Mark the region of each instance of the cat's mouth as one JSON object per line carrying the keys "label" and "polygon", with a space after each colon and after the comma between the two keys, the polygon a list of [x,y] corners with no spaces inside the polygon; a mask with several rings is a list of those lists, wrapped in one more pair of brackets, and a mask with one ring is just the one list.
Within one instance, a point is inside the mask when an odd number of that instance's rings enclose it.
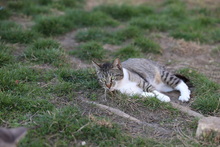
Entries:
{"label": "cat's mouth", "polygon": [[108,85],[106,83],[105,87],[106,86],[105,90],[106,89],[112,92],[113,91],[115,90],[112,84]]}

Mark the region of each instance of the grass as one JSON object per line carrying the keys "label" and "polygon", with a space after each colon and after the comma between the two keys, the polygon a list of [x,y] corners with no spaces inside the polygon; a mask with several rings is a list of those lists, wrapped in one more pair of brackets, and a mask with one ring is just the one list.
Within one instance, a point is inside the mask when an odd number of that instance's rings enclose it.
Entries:
{"label": "grass", "polygon": [[150,7],[144,6],[138,6],[122,5],[102,5],[104,6],[100,6],[94,9],[96,11],[100,11],[105,13],[120,21],[127,21],[133,17],[142,16],[140,15],[145,15],[153,13],[154,9]]}
{"label": "grass", "polygon": [[95,28],[97,27],[93,28],[88,28],[81,30],[77,31],[75,38],[78,42],[96,41],[103,42],[109,42],[108,39],[112,36],[111,33],[103,29],[99,28]]}
{"label": "grass", "polygon": [[97,41],[102,43],[117,44],[121,44],[124,42],[125,42],[130,39],[133,39],[142,35],[142,30],[136,27],[130,26],[127,27],[119,30],[114,31],[101,29],[99,28],[90,28],[78,31],[75,38],[76,38],[77,41],[82,42],[93,41]]}
{"label": "grass", "polygon": [[1,20],[6,19],[8,19],[9,18],[11,14],[10,11],[9,11],[4,7],[0,6],[0,18]]}
{"label": "grass", "polygon": [[139,48],[131,45],[124,47],[120,49],[115,53],[115,57],[120,58],[122,61],[127,59],[130,58],[136,58],[141,57],[141,53]]}
{"label": "grass", "polygon": [[78,28],[90,26],[97,26],[101,27],[108,26],[115,26],[118,24],[117,21],[114,20],[103,13],[99,12],[95,12],[91,13],[85,11],[79,10],[70,10],[66,12],[66,15],[62,16],[58,16],[42,17],[38,18],[36,25],[34,27],[35,30],[40,33],[46,36],[59,35],[67,32],[73,29]]}
{"label": "grass", "polygon": [[0,24],[0,35],[2,40],[7,42],[14,43],[25,43],[23,44],[29,43],[34,40],[38,38],[40,35],[36,32],[32,30],[23,30],[21,26],[13,22],[9,21],[1,21]]}
{"label": "grass", "polygon": [[[130,5],[126,4],[114,5],[101,5],[89,10],[85,10],[86,0],[21,0],[17,1],[6,1],[1,3],[0,12],[0,117],[0,125],[3,127],[15,127],[24,126],[29,128],[28,133],[18,146],[81,146],[84,140],[87,146],[182,146],[182,140],[173,138],[159,140],[161,139],[150,138],[139,136],[133,136],[121,126],[112,122],[108,117],[99,115],[89,116],[85,112],[90,111],[90,107],[84,106],[87,109],[82,109],[79,97],[86,98],[93,100],[101,100],[100,96],[102,91],[96,77],[94,69],[83,69],[77,70],[73,68],[70,61],[72,57],[80,59],[86,63],[91,63],[91,60],[99,61],[108,60],[118,57],[122,61],[130,58],[151,56],[153,54],[162,54],[163,52],[157,41],[150,37],[154,33],[163,33],[172,37],[214,45],[219,42],[220,35],[219,26],[220,21],[219,16],[219,7],[213,8],[204,8],[199,6],[188,8],[187,3],[180,0],[167,0],[159,4],[154,4]],[[191,108],[206,115],[219,115],[220,110],[219,103],[219,84],[213,82],[195,71],[188,69],[184,69],[179,72],[190,78],[195,88],[193,92],[193,100]],[[125,109],[134,114],[140,113],[134,109],[140,105],[146,112],[168,114],[169,116],[159,122],[161,127],[165,124],[171,124],[179,119],[179,115],[183,115],[169,104],[161,102],[157,98],[145,99],[125,96],[121,95],[113,98],[114,104],[122,106],[121,109]],[[69,41],[77,41],[77,43],[73,42],[73,49],[65,50],[58,41],[64,34],[69,32],[73,32],[74,36],[69,37]],[[183,124],[188,129],[182,130],[185,134],[189,129],[193,128],[192,134],[195,132],[197,121],[193,120],[192,124]],[[23,28],[20,21],[27,19],[33,23],[33,27]],[[205,145],[184,139],[184,145],[195,146]],[[212,54],[219,55],[219,46],[213,49]],[[12,21],[11,16],[16,17],[20,22]],[[106,45],[110,47],[109,51],[105,50]],[[204,144],[212,145],[209,141]],[[94,108],[91,106],[91,114]],[[114,49],[115,46],[120,49]]]}
{"label": "grass", "polygon": [[153,53],[158,54],[162,52],[160,45],[155,42],[154,41],[147,38],[143,36],[142,37],[138,37],[134,40],[133,44],[141,49],[142,52],[147,53]]}
{"label": "grass", "polygon": [[14,60],[14,56],[11,55],[12,51],[11,48],[10,48],[3,43],[0,44],[0,50],[1,48],[0,53],[0,68],[4,66],[5,65],[13,63],[15,59]]}
{"label": "grass", "polygon": [[192,83],[195,87],[195,91],[194,92],[195,96],[195,100],[192,105],[193,108],[198,111],[202,112],[203,114],[207,114],[212,115],[218,112],[219,112],[220,108],[219,106],[220,102],[219,97],[219,93],[220,85],[212,81],[211,81],[205,76],[194,71],[190,69],[184,69],[179,72],[185,75],[190,79]]}
{"label": "grass", "polygon": [[83,60],[90,61],[91,63],[91,60],[96,59],[100,60],[104,58],[105,57],[105,53],[103,48],[101,44],[97,42],[93,41],[91,41],[86,43],[85,43],[81,45],[80,45],[78,49],[70,52],[70,54],[75,56]]}
{"label": "grass", "polygon": [[25,59],[29,61],[38,63],[51,64],[55,66],[62,66],[66,64],[66,55],[64,51],[62,49],[58,43],[53,40],[49,39],[40,39],[33,42],[29,47],[28,46],[24,52],[24,55]]}

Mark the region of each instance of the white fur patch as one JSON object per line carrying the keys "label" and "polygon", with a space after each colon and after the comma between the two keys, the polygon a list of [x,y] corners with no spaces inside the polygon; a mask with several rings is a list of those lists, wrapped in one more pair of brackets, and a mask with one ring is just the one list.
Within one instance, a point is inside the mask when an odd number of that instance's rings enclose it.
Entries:
{"label": "white fur patch", "polygon": [[159,92],[155,90],[154,92],[153,90],[153,92],[159,100],[163,101],[164,102],[170,102],[170,98],[166,95]]}
{"label": "white fur patch", "polygon": [[113,88],[120,91],[121,93],[125,93],[131,95],[140,94],[144,91],[139,87],[138,87],[136,82],[132,82],[129,80],[129,76],[127,70],[123,68],[124,77],[123,78],[120,82],[117,82],[115,86]]}
{"label": "white fur patch", "polygon": [[165,92],[169,92],[175,90],[173,88],[163,83],[160,83],[158,84],[154,82],[150,83],[154,86],[157,91]]}
{"label": "white fur patch", "polygon": [[189,101],[190,97],[190,90],[189,90],[187,85],[182,81],[175,87],[175,89],[180,91],[180,95],[179,100],[183,102],[185,101],[185,102]]}

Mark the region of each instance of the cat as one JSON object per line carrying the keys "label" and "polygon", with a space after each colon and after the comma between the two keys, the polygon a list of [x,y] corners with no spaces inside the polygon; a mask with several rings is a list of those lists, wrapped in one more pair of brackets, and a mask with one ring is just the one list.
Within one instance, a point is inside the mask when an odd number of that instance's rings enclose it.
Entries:
{"label": "cat", "polygon": [[101,85],[105,90],[114,91],[116,90],[120,92],[131,96],[134,95],[139,95],[145,97],[155,97],[164,102],[170,102],[170,97],[160,92],[169,92],[175,90],[181,91],[180,92],[179,100],[183,102],[189,101],[190,97],[190,91],[188,87],[185,82],[175,75],[168,71],[162,66],[155,62],[151,60],[142,58],[131,58],[121,63],[118,58],[112,63],[104,63],[100,64],[93,61],[92,62],[95,67],[98,79]]}
{"label": "cat", "polygon": [[9,129],[3,128],[0,127],[0,147],[16,147],[19,141],[24,137],[27,132],[27,128],[22,127]]}

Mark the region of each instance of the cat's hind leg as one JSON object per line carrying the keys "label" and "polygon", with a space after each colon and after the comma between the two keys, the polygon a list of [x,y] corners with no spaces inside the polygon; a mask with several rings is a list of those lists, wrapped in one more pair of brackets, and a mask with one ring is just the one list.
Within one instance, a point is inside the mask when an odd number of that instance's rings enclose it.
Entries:
{"label": "cat's hind leg", "polygon": [[177,86],[174,88],[179,91],[180,91],[180,95],[179,100],[183,102],[185,102],[189,101],[190,97],[190,93],[191,93],[187,85],[181,80]]}
{"label": "cat's hind leg", "polygon": [[161,101],[166,102],[170,102],[170,98],[167,96],[155,90],[151,92],[142,92],[142,94],[141,95],[145,97],[155,97]]}

